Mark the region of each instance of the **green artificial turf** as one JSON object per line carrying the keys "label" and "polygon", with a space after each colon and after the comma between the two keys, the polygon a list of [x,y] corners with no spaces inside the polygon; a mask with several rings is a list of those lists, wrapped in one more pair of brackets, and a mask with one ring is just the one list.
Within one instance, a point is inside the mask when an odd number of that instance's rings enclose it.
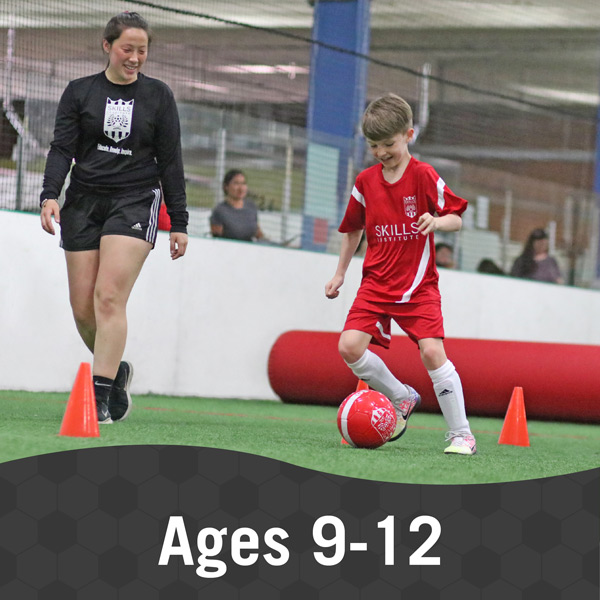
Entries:
{"label": "green artificial turf", "polygon": [[336,407],[293,405],[270,401],[168,397],[152,395],[134,397],[134,408],[125,422],[100,426],[100,438],[77,438],[58,435],[69,394],[0,391],[0,400],[4,409],[0,429],[0,462],[49,453],[90,447],[132,445],[183,445],[229,449],[275,459],[321,472],[381,481],[427,484],[472,484],[533,479],[576,472],[600,467],[600,429],[597,425],[532,421],[527,422],[531,447],[520,447],[497,444],[503,419],[470,417],[471,427],[477,439],[478,454],[472,457],[443,455],[445,425],[441,415],[417,413],[411,418],[409,429],[403,438],[375,450],[355,449],[342,444],[336,427]]}

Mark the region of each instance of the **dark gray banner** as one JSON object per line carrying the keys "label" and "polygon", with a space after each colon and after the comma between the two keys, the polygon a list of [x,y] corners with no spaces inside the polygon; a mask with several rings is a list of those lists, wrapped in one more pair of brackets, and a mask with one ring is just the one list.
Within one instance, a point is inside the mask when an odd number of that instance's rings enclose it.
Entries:
{"label": "dark gray banner", "polygon": [[0,599],[179,600],[202,598],[252,600],[371,599],[393,597],[405,600],[571,600],[599,600],[600,469],[545,479],[498,484],[451,486],[381,483],[324,474],[266,458],[224,450],[174,446],[145,446],[78,450],[0,464]]}

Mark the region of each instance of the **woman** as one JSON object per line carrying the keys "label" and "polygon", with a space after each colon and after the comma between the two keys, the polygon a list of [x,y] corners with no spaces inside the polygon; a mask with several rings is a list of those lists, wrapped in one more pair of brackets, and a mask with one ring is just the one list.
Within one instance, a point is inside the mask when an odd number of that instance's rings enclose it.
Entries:
{"label": "woman", "polygon": [[[147,22],[136,12],[124,12],[110,19],[104,31],[102,45],[109,62],[103,72],[71,81],[62,95],[57,111],[54,136],[47,159],[41,196],[41,222],[44,230],[54,236],[55,231],[52,219],[61,225],[61,246],[65,251],[71,307],[79,334],[93,355],[93,377],[99,423],[110,423],[126,418],[131,408],[129,389],[132,373],[131,364],[121,360],[125,348],[127,329],[126,306],[131,290],[156,239],[156,228],[162,190],[171,220],[170,251],[172,260],[184,256],[188,242],[185,186],[181,153],[179,120],[173,94],[167,85],[140,72],[147,58],[151,35]],[[73,160],[74,164],[64,206],[60,209],[58,199]]]}
{"label": "woman", "polygon": [[542,228],[537,228],[531,232],[521,255],[515,261],[511,270],[511,276],[545,282],[562,284],[563,280],[558,264],[554,257],[549,255],[549,242],[547,233]]}
{"label": "woman", "polygon": [[258,224],[258,211],[256,205],[250,199],[246,198],[248,190],[245,174],[241,170],[234,169],[227,171],[222,184],[226,197],[224,201],[214,208],[210,218],[211,232],[213,236],[236,240],[249,241],[263,239],[264,235]]}

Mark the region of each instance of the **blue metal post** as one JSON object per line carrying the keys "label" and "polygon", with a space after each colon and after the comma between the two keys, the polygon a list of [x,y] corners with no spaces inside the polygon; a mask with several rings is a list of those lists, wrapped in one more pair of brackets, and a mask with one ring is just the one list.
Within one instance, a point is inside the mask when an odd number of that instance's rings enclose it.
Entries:
{"label": "blue metal post", "polygon": [[368,54],[370,37],[370,0],[317,0],[315,7],[312,39],[349,52],[342,52],[314,43],[311,53],[311,70],[307,121],[308,137],[305,202],[302,239],[302,248],[322,251],[326,248],[330,230],[337,227],[347,202],[347,185],[349,165],[357,147],[359,136],[359,126],[366,99],[367,60],[351,53]]}
{"label": "blue metal post", "polygon": [[[596,132],[596,149],[595,162],[594,185],[593,190],[597,197],[597,206],[600,211],[600,106],[597,113]],[[600,280],[600,242],[598,246],[596,268],[596,278]],[[599,236],[600,238],[600,232],[598,232]]]}

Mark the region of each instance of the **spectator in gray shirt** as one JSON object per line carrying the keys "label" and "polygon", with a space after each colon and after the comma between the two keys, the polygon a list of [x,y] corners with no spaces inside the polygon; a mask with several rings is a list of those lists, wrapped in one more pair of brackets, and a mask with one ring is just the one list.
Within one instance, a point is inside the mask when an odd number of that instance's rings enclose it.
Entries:
{"label": "spectator in gray shirt", "polygon": [[564,281],[561,274],[559,266],[555,258],[549,255],[549,242],[547,233],[543,229],[539,228],[533,230],[530,234],[522,253],[515,261],[511,270],[511,276],[545,282],[556,283],[562,284]]}
{"label": "spectator in gray shirt", "polygon": [[215,207],[210,218],[211,233],[215,237],[246,241],[251,241],[263,239],[264,235],[258,223],[258,211],[254,202],[246,197],[248,190],[245,174],[241,170],[233,169],[227,172],[223,181],[223,190],[226,196],[224,201]]}

